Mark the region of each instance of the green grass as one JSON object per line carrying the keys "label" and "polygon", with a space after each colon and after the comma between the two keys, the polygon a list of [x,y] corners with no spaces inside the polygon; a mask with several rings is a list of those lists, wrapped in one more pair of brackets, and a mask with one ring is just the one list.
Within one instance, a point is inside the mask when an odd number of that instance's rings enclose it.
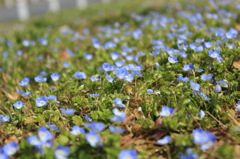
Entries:
{"label": "green grass", "polygon": [[[45,158],[54,158],[54,151],[58,145],[68,146],[71,150],[70,158],[117,158],[121,150],[135,149],[140,159],[149,158],[179,158],[179,154],[185,154],[187,148],[191,148],[200,158],[213,158],[222,159],[239,158],[238,148],[240,143],[239,132],[239,121],[236,110],[236,103],[240,100],[239,73],[238,60],[240,59],[239,50],[240,46],[239,39],[231,39],[226,42],[209,30],[221,27],[227,31],[231,28],[235,28],[238,24],[237,17],[229,17],[230,23],[226,25],[223,20],[213,20],[206,17],[207,12],[204,8],[208,1],[199,1],[193,2],[181,1],[181,7],[176,7],[176,1],[127,1],[123,0],[108,4],[97,4],[82,10],[71,9],[32,18],[25,22],[13,22],[0,25],[2,41],[0,48],[1,55],[0,66],[3,70],[0,73],[0,114],[11,117],[9,121],[0,125],[0,147],[12,141],[18,142],[19,149],[13,158],[34,158],[38,159]],[[184,50],[188,56],[184,58],[179,54],[174,56],[178,57],[178,63],[170,63],[168,59],[169,55],[166,51],[160,50],[158,55],[148,54],[155,51],[153,47],[157,45],[153,43],[152,39],[163,40],[163,44],[159,44],[176,50],[180,50],[177,44],[179,35],[169,38],[174,31],[181,35],[191,31],[185,42],[189,44],[194,43],[197,38],[212,42],[217,47],[216,41],[222,40],[219,48],[223,61],[219,62],[209,56],[208,50],[213,50],[213,48],[206,48],[202,51],[197,52],[190,48]],[[106,127],[100,132],[96,133],[101,136],[101,141],[93,148],[85,138],[85,134],[75,136],[70,133],[72,126],[77,125],[85,129],[86,133],[92,130],[84,125],[89,122],[83,115],[87,114],[95,122],[102,122]],[[112,65],[119,60],[125,60],[125,64],[141,65],[140,75],[134,75],[134,79],[130,82],[120,78],[116,75],[117,71],[104,72],[99,69],[106,62]],[[37,135],[37,131],[42,126],[46,126],[54,137],[52,147],[44,149],[45,153],[43,154],[34,150],[34,146],[30,145],[26,140],[31,135]],[[191,133],[198,128],[210,132],[216,137],[213,147],[203,151],[199,145],[193,143],[194,137]],[[110,118],[114,116],[112,111],[115,107],[112,101],[116,98],[120,98],[127,107],[118,109],[126,114],[126,119],[121,122],[113,122]],[[204,20],[204,25],[198,22],[199,29],[192,22],[180,15],[180,10],[193,15],[197,12],[202,13]],[[97,48],[93,46],[91,41],[93,37],[97,38],[102,45],[116,37],[120,40],[114,48]],[[36,98],[50,95],[54,95],[60,103],[51,102],[42,107],[36,107]],[[239,14],[232,3],[217,9],[213,5],[208,5],[209,12],[218,13],[220,18],[224,16],[218,12],[220,8],[235,14]],[[162,117],[158,115],[164,105],[174,108],[174,113],[168,117]],[[38,83],[34,79],[42,70],[48,73],[46,82]],[[214,91],[218,81],[225,80],[228,85],[226,89],[221,83],[222,90],[218,94]],[[120,127],[126,130],[123,134],[112,133],[109,129],[110,125]],[[167,135],[171,136],[171,143],[162,146],[156,142]],[[61,112],[61,108],[71,108],[75,110],[74,115],[65,115]],[[78,79],[73,76],[76,71],[80,71],[86,74],[87,79]],[[190,79],[201,87],[199,92],[194,93],[190,84]],[[25,77],[31,78],[28,86],[20,86],[19,82]],[[35,45],[26,47],[21,43],[25,39],[35,41]],[[50,76],[54,71],[61,75],[59,81],[53,81]],[[19,110],[12,106],[17,101],[21,101],[26,104]],[[213,80],[200,80],[203,74],[213,74]],[[15,89],[32,92],[30,96],[21,96]],[[141,29],[142,33],[137,40],[132,36],[132,32]],[[139,57],[137,61],[127,59],[123,54],[125,53]],[[110,55],[113,51],[120,53],[120,58],[114,61]],[[50,129],[47,123],[55,124],[61,132],[56,132]],[[188,71],[182,69],[187,64],[195,65],[195,69]],[[100,81],[91,81],[90,77],[97,74],[101,75]],[[188,82],[178,81],[177,77],[181,75],[189,78]],[[37,40],[41,37],[48,40],[48,44],[44,46]],[[166,23],[166,28],[162,16],[175,19],[174,21]],[[92,60],[86,60],[84,56],[85,52],[94,56]],[[98,29],[107,25],[109,26],[106,34]],[[106,74],[116,79],[111,83],[105,78]],[[199,95],[200,91],[212,100],[206,100]],[[186,31],[175,31],[184,25],[188,27]],[[74,33],[80,34],[80,39],[73,41]],[[206,114],[204,118],[200,118],[199,113],[202,109]],[[68,68],[62,67],[64,62],[68,62],[72,65]],[[90,33],[85,36],[83,32],[83,28],[88,28]],[[66,49],[71,50],[76,56],[70,56]],[[19,57],[16,53],[17,50],[22,50],[23,54]],[[228,48],[227,43],[236,45],[233,49]],[[90,94],[101,93],[96,97],[90,97]],[[152,89],[155,93],[147,93],[147,89]],[[196,68],[200,68],[204,71],[199,73]],[[141,55],[137,52],[144,52],[146,55]],[[201,140],[207,139],[203,134]],[[133,51],[125,50],[134,47]],[[155,17],[156,12],[162,14]],[[160,63],[160,67],[156,67],[156,63]],[[54,43],[60,37],[60,42]],[[70,33],[61,33],[65,30]],[[131,35],[126,35],[129,30]],[[144,21],[145,27],[141,27]],[[174,30],[173,24],[177,24]],[[131,75],[134,71],[128,71]],[[116,27],[118,21],[120,26]],[[42,56],[41,60],[36,59]],[[193,9],[193,4],[197,6]],[[160,24],[161,28],[156,28]],[[115,31],[110,29],[110,25]]]}

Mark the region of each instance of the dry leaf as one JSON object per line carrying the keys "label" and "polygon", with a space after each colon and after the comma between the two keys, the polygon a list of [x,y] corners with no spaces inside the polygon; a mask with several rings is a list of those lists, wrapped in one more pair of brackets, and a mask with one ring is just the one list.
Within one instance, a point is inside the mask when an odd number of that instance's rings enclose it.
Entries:
{"label": "dry leaf", "polygon": [[240,69],[240,60],[233,62],[233,67],[238,69],[239,71]]}

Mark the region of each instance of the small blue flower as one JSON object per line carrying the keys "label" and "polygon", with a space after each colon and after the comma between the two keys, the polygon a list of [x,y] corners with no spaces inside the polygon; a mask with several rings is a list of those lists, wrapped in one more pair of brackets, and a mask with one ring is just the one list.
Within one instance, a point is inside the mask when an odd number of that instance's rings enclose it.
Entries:
{"label": "small blue flower", "polygon": [[17,151],[18,150],[18,146],[16,142],[10,142],[9,144],[5,144],[3,147],[3,152],[9,156],[10,156],[14,155]]}
{"label": "small blue flower", "polygon": [[17,92],[23,96],[27,96],[31,94],[31,92],[27,91],[28,92],[24,92],[18,89],[16,89]]}
{"label": "small blue flower", "polygon": [[178,76],[177,80],[179,81],[188,82],[188,77]]}
{"label": "small blue flower", "polygon": [[99,122],[94,122],[90,123],[86,123],[83,125],[87,128],[92,128],[90,129],[94,132],[100,132],[105,129],[105,125],[103,123]]}
{"label": "small blue flower", "polygon": [[199,95],[206,100],[211,100],[211,98],[209,98],[202,92],[200,92]]}
{"label": "small blue flower", "polygon": [[115,78],[108,75],[106,75],[106,79],[111,83],[112,83],[114,79]]}
{"label": "small blue flower", "polygon": [[200,117],[200,119],[203,119],[205,116],[205,112],[202,110],[201,109],[199,113],[198,113]]}
{"label": "small blue flower", "polygon": [[189,71],[193,69],[193,65],[189,64],[188,64],[184,65],[183,71],[184,70],[185,71]]}
{"label": "small blue flower", "polygon": [[52,130],[56,132],[60,132],[59,128],[55,125],[50,123],[47,123],[48,127]]}
{"label": "small blue flower", "polygon": [[97,94],[89,94],[90,97],[96,97],[100,95],[100,93],[95,93]]}
{"label": "small blue flower", "polygon": [[97,75],[93,75],[91,78],[91,81],[100,81],[101,77],[98,73]]}
{"label": "small blue flower", "polygon": [[42,144],[40,140],[34,135],[30,136],[27,138],[27,141],[30,145],[35,146],[40,146]]}
{"label": "small blue flower", "polygon": [[179,159],[198,159],[199,158],[197,154],[193,152],[191,148],[187,148],[186,153],[187,154],[181,154],[179,157]]}
{"label": "small blue flower", "polygon": [[160,111],[159,116],[168,117],[172,115],[174,111],[174,109],[167,106],[163,106],[161,112]]}
{"label": "small blue flower", "polygon": [[237,37],[238,32],[239,31],[233,28],[229,28],[231,29],[226,33],[226,37],[229,39],[233,39]]}
{"label": "small blue flower", "polygon": [[171,63],[173,63],[173,64],[178,62],[178,61],[177,57],[168,57],[168,61]]}
{"label": "small blue flower", "polygon": [[137,152],[135,150],[131,149],[127,150],[121,150],[118,155],[118,159],[138,159],[137,154]]}
{"label": "small blue flower", "polygon": [[113,52],[109,55],[111,55],[112,60],[117,60],[120,56],[118,52]]}
{"label": "small blue flower", "polygon": [[[240,101],[238,101],[236,105],[236,111],[238,111],[239,113],[240,109]],[[0,119],[1,119],[1,118],[0,117]]]}
{"label": "small blue flower", "polygon": [[154,94],[154,91],[151,89],[147,89],[147,91],[146,92],[150,94]]}
{"label": "small blue flower", "polygon": [[216,58],[220,57],[220,50],[209,50],[208,52],[210,57],[212,58]]}
{"label": "small blue flower", "polygon": [[94,55],[90,54],[85,53],[84,56],[84,57],[86,60],[90,60],[94,57],[92,56]]}
{"label": "small blue flower", "polygon": [[110,125],[109,128],[110,131],[114,133],[119,133],[120,134],[124,132],[126,130],[118,127],[115,127]]}
{"label": "small blue flower", "polygon": [[209,42],[204,42],[204,46],[207,48],[211,48],[213,45],[211,41],[207,41]]}
{"label": "small blue flower", "polygon": [[64,62],[63,65],[63,67],[68,68],[71,66],[68,62]]}
{"label": "small blue flower", "polygon": [[215,87],[215,91],[214,89],[215,93],[220,93],[222,90],[222,88],[218,83]]}
{"label": "small blue flower", "polygon": [[112,71],[111,70],[111,65],[108,63],[103,63],[102,65],[102,69],[106,72]]}
{"label": "small blue flower", "polygon": [[58,146],[54,151],[54,155],[56,158],[57,159],[67,159],[71,152],[70,148],[66,146]]}
{"label": "small blue flower", "polygon": [[23,78],[20,82],[19,84],[20,86],[24,86],[28,85],[29,81],[30,83],[30,78],[26,77],[27,78]]}
{"label": "small blue flower", "polygon": [[125,81],[132,82],[134,78],[134,76],[132,74],[128,73],[124,78]]}
{"label": "small blue flower", "polygon": [[161,66],[160,65],[157,61],[157,63],[155,63],[155,65],[157,68]]}
{"label": "small blue flower", "polygon": [[41,107],[46,105],[48,102],[47,97],[45,96],[43,96],[39,98],[36,98],[35,102],[36,100],[36,103],[37,107]]}
{"label": "small blue flower", "polygon": [[87,122],[92,122],[92,119],[87,115],[89,114],[85,114],[84,117]]}
{"label": "small blue flower", "polygon": [[208,74],[210,75],[203,74],[202,76],[201,74],[201,79],[204,80],[211,80],[213,76],[213,74]]}
{"label": "small blue flower", "polygon": [[210,132],[202,130],[204,129],[199,128],[194,130],[193,129],[192,135],[194,139],[193,143],[194,142],[196,144],[201,146],[201,150],[206,150],[214,146],[216,141],[216,139],[215,135],[214,135]]}
{"label": "small blue flower", "polygon": [[200,85],[196,83],[194,83],[191,79],[190,81],[190,85],[194,91],[200,91]]}
{"label": "small blue flower", "polygon": [[10,120],[10,117],[9,116],[5,116],[2,114],[0,114],[0,124],[1,126],[1,122],[6,122]]}
{"label": "small blue flower", "polygon": [[43,143],[47,143],[46,142],[53,139],[53,136],[51,132],[47,130],[47,128],[43,126],[39,128],[38,131],[38,135],[40,139]]}
{"label": "small blue flower", "polygon": [[126,114],[124,112],[120,112],[117,108],[115,108],[112,110],[114,115],[116,116],[112,117],[111,116],[111,121],[116,122],[121,122],[125,120],[126,118]]}
{"label": "small blue flower", "polygon": [[16,108],[19,109],[21,109],[24,105],[25,104],[20,101],[17,101],[17,102],[12,105]]}
{"label": "small blue flower", "polygon": [[67,115],[73,115],[75,111],[74,109],[70,108],[66,109],[64,108],[60,108],[62,114]]}
{"label": "small blue flower", "polygon": [[57,103],[61,103],[58,101],[57,102],[57,97],[53,95],[48,95],[47,100],[51,100]]}
{"label": "small blue flower", "polygon": [[169,136],[165,136],[161,139],[157,140],[157,143],[161,145],[165,145],[169,143],[171,141],[171,137]]}
{"label": "small blue flower", "polygon": [[124,65],[124,61],[116,61],[115,64],[117,67],[122,67]]}
{"label": "small blue flower", "polygon": [[119,98],[115,98],[113,101],[113,105],[116,107],[125,107],[125,105],[123,104],[121,99]]}
{"label": "small blue flower", "polygon": [[57,81],[60,77],[61,76],[57,73],[53,73],[51,76],[51,77],[53,81]]}
{"label": "small blue flower", "polygon": [[34,80],[37,82],[45,82],[47,79],[47,77],[42,77],[41,75],[37,75],[39,76],[34,77]]}
{"label": "small blue flower", "polygon": [[40,74],[41,75],[47,76],[48,75],[46,71],[41,71]]}
{"label": "small blue flower", "polygon": [[92,147],[95,147],[97,144],[98,143],[100,142],[101,138],[99,135],[94,132],[90,132],[86,133],[85,137],[86,139]]}
{"label": "small blue flower", "polygon": [[75,125],[71,128],[73,129],[69,132],[72,134],[76,136],[80,136],[78,135],[85,133],[85,130],[82,128],[76,125]]}
{"label": "small blue flower", "polygon": [[0,159],[9,159],[9,156],[6,154],[4,152],[2,148],[0,148]]}
{"label": "small blue flower", "polygon": [[83,72],[77,71],[74,73],[74,77],[77,78],[82,79],[86,79],[86,74]]}

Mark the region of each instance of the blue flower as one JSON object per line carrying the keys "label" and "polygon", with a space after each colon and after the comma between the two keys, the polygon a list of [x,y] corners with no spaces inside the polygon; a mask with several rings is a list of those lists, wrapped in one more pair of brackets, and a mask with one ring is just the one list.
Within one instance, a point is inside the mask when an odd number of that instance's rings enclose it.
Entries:
{"label": "blue flower", "polygon": [[165,136],[161,139],[157,140],[157,143],[161,145],[165,145],[169,143],[171,141],[171,137],[169,136]]}
{"label": "blue flower", "polygon": [[216,58],[220,57],[220,50],[209,50],[208,53],[211,58]]}
{"label": "blue flower", "polygon": [[213,74],[208,74],[210,75],[203,74],[202,76],[201,74],[201,79],[204,80],[211,80],[213,76]]}
{"label": "blue flower", "polygon": [[127,76],[129,74],[127,70],[125,69],[127,68],[122,67],[118,69],[117,68],[115,75],[120,79],[124,79],[126,75]]}
{"label": "blue flower", "polygon": [[9,156],[6,154],[4,152],[2,148],[0,148],[0,159],[9,159]]}
{"label": "blue flower", "polygon": [[215,91],[214,89],[215,93],[220,93],[222,90],[221,86],[218,84],[215,86]]}
{"label": "blue flower", "polygon": [[74,109],[70,108],[66,109],[64,108],[60,108],[62,114],[67,115],[73,115],[75,111]]}
{"label": "blue flower", "polygon": [[89,114],[85,114],[84,117],[87,122],[92,122],[92,119],[87,115]]}
{"label": "blue flower", "polygon": [[86,74],[83,72],[77,71],[74,73],[74,77],[77,78],[82,79],[86,79]]}
{"label": "blue flower", "polygon": [[43,96],[39,98],[36,98],[35,102],[36,100],[36,103],[37,107],[41,107],[46,105],[48,102],[47,97],[45,96]]}
{"label": "blue flower", "polygon": [[47,128],[43,126],[39,128],[38,131],[38,135],[41,141],[45,143],[46,142],[53,139],[53,136],[51,132],[47,130]]}
{"label": "blue flower", "polygon": [[42,144],[40,140],[34,135],[30,136],[27,138],[27,141],[30,145],[35,146],[40,146]]}
{"label": "blue flower", "polygon": [[202,110],[201,109],[199,113],[198,113],[200,117],[200,119],[203,119],[205,116],[205,112]]}
{"label": "blue flower", "polygon": [[16,142],[10,142],[9,144],[5,144],[2,149],[3,149],[3,152],[9,156],[10,156],[14,155],[17,151],[18,150],[18,146]]}
{"label": "blue flower", "polygon": [[199,95],[206,100],[211,100],[211,98],[209,98],[202,92],[200,92]]}
{"label": "blue flower", "polygon": [[[240,101],[238,101],[236,105],[236,111],[238,111],[239,113],[240,109]],[[1,118],[0,117],[0,119],[1,119]]]}
{"label": "blue flower", "polygon": [[177,57],[168,57],[168,61],[171,63],[173,63],[173,64],[178,62],[178,61]]}
{"label": "blue flower", "polygon": [[197,154],[193,152],[191,148],[187,148],[186,153],[187,154],[181,154],[179,157],[179,159],[198,159],[199,158]]}
{"label": "blue flower", "polygon": [[92,128],[90,129],[94,132],[100,132],[105,129],[105,125],[103,123],[99,122],[94,122],[90,123],[86,123],[83,125],[87,128]]}
{"label": "blue flower", "polygon": [[117,67],[122,67],[124,65],[124,61],[116,61],[115,64]]}
{"label": "blue flower", "polygon": [[57,73],[53,73],[51,76],[51,77],[53,81],[57,81],[60,77],[61,76]]}
{"label": "blue flower", "polygon": [[73,129],[69,132],[72,134],[76,136],[80,135],[81,134],[85,133],[85,130],[82,128],[76,125],[75,125],[71,128]]}
{"label": "blue flower", "polygon": [[16,108],[19,109],[21,109],[24,105],[25,104],[20,101],[17,101],[17,102],[12,105]]}
{"label": "blue flower", "polygon": [[120,56],[118,52],[113,52],[109,55],[111,55],[112,60],[117,60]]}
{"label": "blue flower", "polygon": [[116,107],[125,107],[125,105],[123,104],[121,99],[119,98],[115,98],[113,101],[113,105]]}
{"label": "blue flower", "polygon": [[115,108],[112,110],[114,115],[116,116],[112,117],[111,116],[111,120],[114,122],[121,122],[125,120],[126,118],[126,114],[124,112],[120,112],[117,108]]}
{"label": "blue flower", "polygon": [[40,74],[41,75],[47,76],[48,75],[46,71],[41,71]]}
{"label": "blue flower", "polygon": [[57,103],[61,103],[58,101],[57,102],[57,97],[53,95],[48,95],[47,100],[51,100]]}
{"label": "blue flower", "polygon": [[128,73],[124,78],[125,81],[132,82],[132,81],[134,78],[134,76],[132,74]]}
{"label": "blue flower", "polygon": [[213,45],[211,41],[207,41],[209,42],[204,42],[204,46],[207,48],[211,48]]}
{"label": "blue flower", "polygon": [[31,94],[31,92],[27,91],[26,93],[18,89],[16,89],[17,92],[23,96],[27,96]]}
{"label": "blue flower", "polygon": [[115,78],[108,75],[106,75],[106,79],[111,83],[112,83],[114,79]]}
{"label": "blue flower", "polygon": [[102,69],[106,72],[112,71],[111,70],[111,65],[108,63],[103,63],[102,65]]}
{"label": "blue flower", "polygon": [[90,54],[85,53],[84,56],[84,57],[86,60],[90,60],[94,57],[92,56],[94,55]]}
{"label": "blue flower", "polygon": [[155,63],[155,65],[157,68],[161,66],[160,65],[157,61],[157,63]]}
{"label": "blue flower", "polygon": [[194,130],[193,129],[192,135],[194,139],[193,143],[201,146],[201,150],[206,150],[214,146],[216,141],[216,139],[215,135],[214,135],[210,132],[202,130],[204,129],[199,128]]}
{"label": "blue flower", "polygon": [[163,106],[161,112],[160,111],[159,116],[168,117],[172,115],[174,111],[174,109],[167,106]]}
{"label": "blue flower", "polygon": [[191,79],[190,81],[190,85],[194,91],[200,91],[200,85],[196,83],[194,83]]}
{"label": "blue flower", "polygon": [[100,93],[95,93],[97,94],[89,94],[90,97],[96,97],[100,95]]}
{"label": "blue flower", "polygon": [[93,75],[91,78],[91,81],[100,81],[101,77],[98,73],[97,75]]}
{"label": "blue flower", "polygon": [[147,89],[147,91],[146,92],[150,94],[154,94],[154,93],[152,89]]}
{"label": "blue flower", "polygon": [[58,146],[54,151],[54,154],[56,158],[57,159],[67,159],[71,152],[70,148],[66,146],[60,146],[62,145]]}
{"label": "blue flower", "polygon": [[[2,114],[0,114],[0,123],[2,122],[6,122],[10,120],[10,117],[9,116],[5,116]],[[2,124],[0,124],[0,125],[1,125]]]}
{"label": "blue flower", "polygon": [[135,150],[131,149],[127,150],[121,150],[118,155],[118,159],[137,159],[138,157],[137,156],[137,152]]}
{"label": "blue flower", "polygon": [[226,33],[226,37],[229,39],[233,39],[237,37],[238,32],[239,31],[233,28],[229,28],[231,29]]}
{"label": "blue flower", "polygon": [[86,133],[85,137],[86,139],[92,147],[95,147],[97,144],[98,143],[100,142],[101,138],[99,135],[94,132],[90,132]]}
{"label": "blue flower", "polygon": [[52,130],[56,132],[60,132],[59,128],[55,125],[50,123],[47,123],[48,127]]}
{"label": "blue flower", "polygon": [[193,65],[189,64],[188,64],[184,65],[183,71],[184,70],[185,71],[189,71],[193,69]]}
{"label": "blue flower", "polygon": [[119,133],[120,134],[124,132],[126,130],[118,127],[115,127],[110,125],[109,128],[110,131],[114,133]]}
{"label": "blue flower", "polygon": [[68,62],[64,62],[63,65],[63,67],[68,68],[71,66]]}
{"label": "blue flower", "polygon": [[26,77],[27,78],[23,78],[20,82],[19,85],[24,86],[28,85],[29,81],[30,83],[30,78]]}
{"label": "blue flower", "polygon": [[44,82],[48,79],[45,77],[41,77],[43,76],[39,75],[35,77],[34,76],[34,80],[37,82]]}
{"label": "blue flower", "polygon": [[188,82],[188,77],[178,76],[177,80],[179,81]]}

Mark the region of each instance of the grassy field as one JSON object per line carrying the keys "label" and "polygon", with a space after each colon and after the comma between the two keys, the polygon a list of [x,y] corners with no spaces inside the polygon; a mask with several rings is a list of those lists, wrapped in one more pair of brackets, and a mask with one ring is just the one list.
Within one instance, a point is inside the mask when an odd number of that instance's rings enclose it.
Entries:
{"label": "grassy field", "polygon": [[94,5],[82,10],[69,9],[56,14],[51,13],[40,17],[35,17],[26,22],[13,22],[0,25],[0,56],[0,158],[41,159],[83,159],[87,158],[92,159],[137,159],[155,158],[166,159],[236,159],[240,158],[240,125],[239,121],[240,101],[240,87],[239,83],[240,63],[240,38],[238,33],[240,29],[240,4],[236,2],[218,1],[161,1],[153,0],[149,1],[139,0],[129,1],[123,0],[105,5],[101,4]]}

